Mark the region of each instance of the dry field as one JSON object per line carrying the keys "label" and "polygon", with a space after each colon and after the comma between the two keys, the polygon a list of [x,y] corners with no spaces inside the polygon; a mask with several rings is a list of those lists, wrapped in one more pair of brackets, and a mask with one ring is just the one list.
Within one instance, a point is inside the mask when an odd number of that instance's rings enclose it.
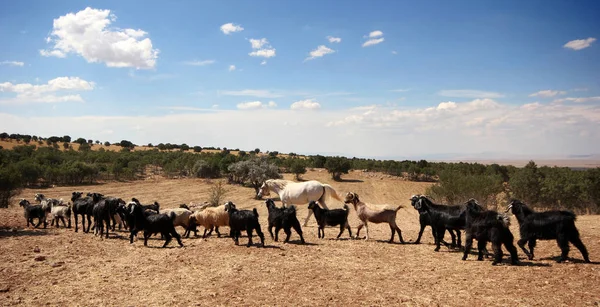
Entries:
{"label": "dry field", "polygon": [[[54,306],[86,306],[241,305],[368,306],[391,305],[428,306],[436,305],[573,306],[597,306],[600,302],[600,267],[598,263],[584,264],[578,250],[571,250],[572,261],[558,265],[553,260],[560,252],[555,242],[539,242],[534,262],[521,258],[522,266],[504,264],[493,267],[489,259],[479,263],[472,254],[467,261],[461,261],[461,253],[442,248],[438,253],[433,252],[431,232],[428,227],[420,245],[384,243],[390,236],[388,225],[371,225],[371,241],[347,240],[347,233],[338,241],[334,240],[336,229],[326,229],[327,238],[318,240],[314,217],[304,231],[308,244],[300,246],[294,233],[290,245],[271,241],[266,228],[267,213],[263,202],[253,199],[253,189],[229,186],[228,198],[243,208],[258,207],[263,231],[267,235],[265,248],[235,246],[230,238],[183,238],[184,248],[177,248],[175,241],[167,249],[161,249],[162,241],[153,238],[145,248],[139,239],[130,245],[124,232],[111,233],[109,240],[68,229],[24,229],[25,223],[21,208],[0,209],[0,305]],[[410,205],[408,198],[413,194],[423,192],[427,184],[401,181],[384,175],[353,172],[345,177],[350,180],[332,183],[325,171],[311,171],[303,177],[331,183],[339,192],[356,191],[364,201],[383,204],[402,204],[406,207],[399,211],[398,222],[406,241],[415,241],[418,230],[418,214]],[[72,191],[95,191],[124,198],[137,197],[143,202],[159,201],[162,207],[174,207],[181,203],[207,200],[209,186],[204,180],[194,179],[165,180],[166,179],[76,187],[59,187],[40,191],[24,190],[20,196],[31,199],[36,192],[42,192],[51,197],[68,197]],[[592,260],[598,260],[600,247],[600,216],[580,216],[577,223]],[[359,224],[353,209],[350,215],[352,230]],[[306,217],[306,206],[299,208],[299,218]],[[518,224],[513,220],[513,232],[518,238]],[[44,256],[45,260],[35,261],[38,256]],[[239,243],[247,243],[244,236]],[[330,203],[336,208],[341,203]]]}

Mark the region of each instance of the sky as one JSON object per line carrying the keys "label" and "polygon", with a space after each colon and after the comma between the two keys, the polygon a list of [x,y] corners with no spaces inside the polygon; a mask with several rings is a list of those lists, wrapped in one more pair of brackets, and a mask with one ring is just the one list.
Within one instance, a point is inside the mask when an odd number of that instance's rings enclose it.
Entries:
{"label": "sky", "polygon": [[2,1],[0,7],[0,128],[4,132],[46,136],[61,135],[114,142],[126,139],[138,144],[172,143],[269,151],[400,159],[471,157],[522,158],[559,157],[600,153],[600,2],[596,1],[162,1],[25,1]]}

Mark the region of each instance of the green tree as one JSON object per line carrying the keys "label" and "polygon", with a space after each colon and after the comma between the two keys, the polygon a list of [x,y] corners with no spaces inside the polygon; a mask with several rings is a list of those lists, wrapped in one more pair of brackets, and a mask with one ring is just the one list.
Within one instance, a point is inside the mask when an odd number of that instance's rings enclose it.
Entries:
{"label": "green tree", "polygon": [[275,164],[271,163],[270,164],[266,158],[254,158],[247,160],[238,162],[231,164],[228,168],[231,177],[230,180],[237,183],[247,184],[254,188],[254,189],[257,194],[264,181],[268,179],[272,179],[281,178],[281,174],[279,173],[279,169]]}
{"label": "green tree", "polygon": [[87,143],[86,139],[82,138],[79,138],[74,141],[74,142],[79,144],[81,145]]}
{"label": "green tree", "polygon": [[107,147],[110,146],[110,142],[106,141],[105,141],[103,145]]}
{"label": "green tree", "polygon": [[306,165],[307,164],[305,160],[296,158],[297,159],[293,159],[292,164],[291,162],[290,170],[295,176],[296,180],[301,180],[300,176],[306,173],[307,172]]}
{"label": "green tree", "polygon": [[540,200],[541,184],[542,178],[537,166],[534,161],[530,161],[526,166],[516,171],[516,173],[511,176],[510,182],[510,187],[513,193],[513,196],[526,202],[534,206],[538,204]]}
{"label": "green tree", "polygon": [[202,147],[200,146],[194,146],[193,149],[194,152],[198,153],[202,151]]}
{"label": "green tree", "polygon": [[337,181],[341,181],[341,174],[347,174],[351,168],[351,162],[347,158],[341,157],[331,157],[327,158],[324,166],[331,175],[333,179]]}

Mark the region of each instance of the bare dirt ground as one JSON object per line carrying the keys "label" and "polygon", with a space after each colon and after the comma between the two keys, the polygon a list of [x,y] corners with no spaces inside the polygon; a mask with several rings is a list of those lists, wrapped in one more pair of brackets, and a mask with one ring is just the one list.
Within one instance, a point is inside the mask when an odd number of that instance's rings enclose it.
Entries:
{"label": "bare dirt ground", "polygon": [[[574,306],[597,306],[600,301],[600,264],[583,264],[577,249],[571,251],[572,262],[557,264],[553,259],[561,254],[555,242],[547,241],[538,242],[535,261],[527,261],[519,250],[522,266],[512,266],[505,263],[494,268],[489,259],[478,263],[474,254],[466,261],[461,261],[461,253],[443,248],[439,253],[433,252],[431,232],[428,227],[420,245],[384,243],[390,236],[388,225],[370,225],[371,241],[348,240],[345,232],[340,241],[334,240],[338,230],[326,228],[326,239],[318,239],[315,218],[303,229],[308,245],[298,245],[298,235],[292,234],[292,243],[273,242],[267,231],[267,212],[263,202],[253,199],[254,191],[248,188],[230,186],[226,198],[243,208],[258,208],[263,231],[266,237],[266,248],[235,246],[230,238],[183,238],[184,248],[177,248],[175,241],[166,249],[159,248],[162,244],[158,236],[149,241],[149,248],[140,239],[129,245],[126,232],[113,233],[106,239],[68,229],[24,229],[25,223],[21,207],[16,206],[0,210],[0,305],[121,306],[203,305],[210,306],[241,305],[245,306],[268,305],[287,306],[292,305],[369,306],[392,305],[429,306],[435,305]],[[353,172],[345,177],[346,182],[332,182],[325,171],[311,171],[303,177],[330,183],[340,192],[355,191],[364,201],[376,204],[405,205],[398,213],[398,222],[406,241],[415,241],[418,231],[418,213],[411,207],[408,200],[412,194],[423,192],[428,184],[408,182],[372,173]],[[199,179],[161,179],[77,187],[59,187],[43,190],[24,190],[20,196],[31,200],[37,191],[52,197],[68,198],[72,191],[94,191],[126,199],[135,196],[145,203],[156,200],[165,208],[192,201],[199,202],[208,199],[209,183]],[[600,259],[600,216],[579,216],[576,223],[593,261]],[[358,223],[356,213],[352,209],[349,220],[354,231]],[[306,206],[300,206],[298,215],[301,220],[306,217]],[[518,225],[513,218],[513,232],[518,238]],[[335,201],[330,207],[341,207],[341,203]],[[34,259],[40,256],[46,257],[41,262]],[[247,243],[245,236],[239,242]]]}

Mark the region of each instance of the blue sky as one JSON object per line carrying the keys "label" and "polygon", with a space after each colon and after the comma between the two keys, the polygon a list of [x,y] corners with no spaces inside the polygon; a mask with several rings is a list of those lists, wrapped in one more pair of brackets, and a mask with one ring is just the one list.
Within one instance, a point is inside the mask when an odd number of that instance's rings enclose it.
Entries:
{"label": "blue sky", "polygon": [[600,34],[600,4],[596,1],[495,1],[385,1],[176,1],[22,1],[2,3],[0,11],[0,58],[0,130],[18,133],[61,134],[113,141],[128,139],[136,143],[183,142],[194,145],[227,147],[375,157],[400,157],[461,156],[488,153],[509,157],[517,155],[530,158],[581,154],[600,153],[600,51],[596,39]]}

